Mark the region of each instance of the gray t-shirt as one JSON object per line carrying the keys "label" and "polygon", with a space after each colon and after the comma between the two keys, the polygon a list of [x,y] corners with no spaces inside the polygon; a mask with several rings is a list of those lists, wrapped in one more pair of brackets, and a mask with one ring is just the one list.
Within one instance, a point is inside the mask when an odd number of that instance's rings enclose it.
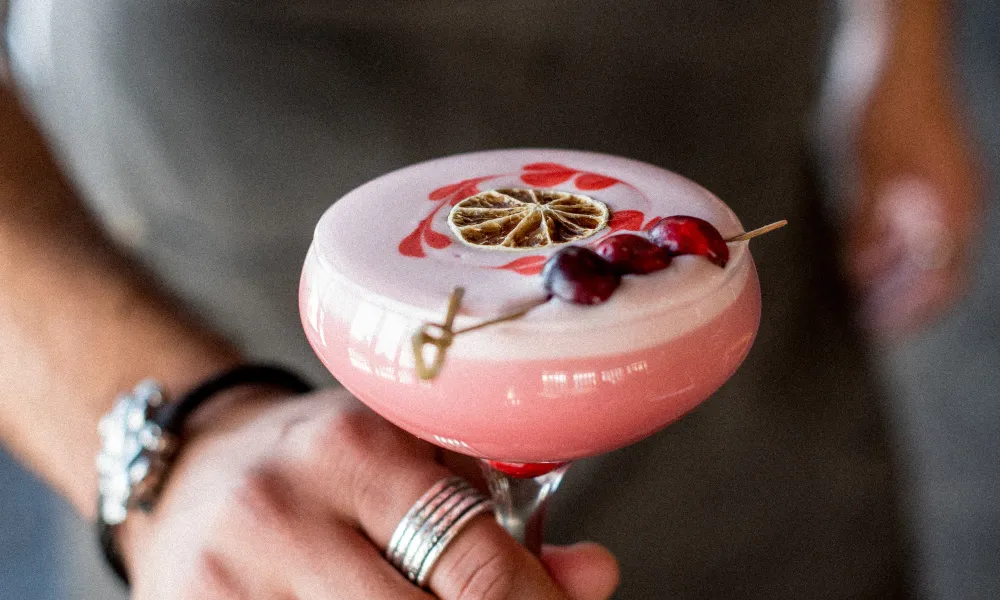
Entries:
{"label": "gray t-shirt", "polygon": [[823,11],[819,1],[541,0],[399,0],[340,3],[311,1],[49,0],[15,0],[12,57],[17,80],[79,190],[120,241],[130,247],[189,304],[256,354],[322,373],[299,331],[296,297],[298,275],[313,225],[323,210],[346,191],[391,169],[444,154],[493,147],[554,146],[623,154],[670,168],[695,179],[725,199],[749,225],[787,217],[795,226],[754,246],[763,288],[764,316],[756,348],[733,380],[692,415],[641,444],[576,466],[551,511],[551,540],[596,539],[609,545],[623,562],[622,598],[812,598],[887,597],[901,586],[892,468],[876,389],[846,309],[828,233],[805,174],[802,136],[822,59]]}

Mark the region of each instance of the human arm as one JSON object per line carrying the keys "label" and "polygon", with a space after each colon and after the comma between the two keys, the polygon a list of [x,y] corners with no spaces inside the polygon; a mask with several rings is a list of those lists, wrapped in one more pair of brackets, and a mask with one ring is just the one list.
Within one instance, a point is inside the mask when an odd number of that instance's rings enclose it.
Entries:
{"label": "human arm", "polygon": [[[983,218],[979,167],[962,109],[956,70],[957,57],[953,46],[954,8],[948,0],[843,0],[842,5],[851,27],[867,35],[840,39],[839,60],[852,68],[834,69],[833,86],[841,86],[843,94],[860,96],[846,152],[854,168],[852,185],[846,189],[844,265],[861,301],[866,324],[885,337],[894,338],[920,330],[946,311],[961,296],[979,240],[978,230]],[[846,124],[834,122],[832,128]]]}
{"label": "human arm", "polygon": [[189,317],[150,283],[148,278],[107,240],[59,172],[43,140],[9,89],[0,90],[0,198],[0,349],[0,432],[6,445],[67,498],[82,515],[93,516],[96,489],[93,459],[98,448],[95,425],[116,395],[146,376],[160,379],[172,392],[183,391],[209,375],[240,361],[237,349]]}

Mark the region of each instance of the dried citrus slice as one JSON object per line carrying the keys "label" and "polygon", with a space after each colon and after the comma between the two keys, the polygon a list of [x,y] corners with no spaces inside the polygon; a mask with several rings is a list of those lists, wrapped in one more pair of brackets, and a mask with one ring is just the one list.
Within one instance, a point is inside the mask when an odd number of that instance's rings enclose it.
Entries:
{"label": "dried citrus slice", "polygon": [[453,207],[447,220],[451,229],[464,242],[472,246],[503,250],[538,249],[560,245],[590,237],[605,227],[609,218],[609,210],[605,204],[586,196],[551,190],[504,188],[480,193],[463,200]]}

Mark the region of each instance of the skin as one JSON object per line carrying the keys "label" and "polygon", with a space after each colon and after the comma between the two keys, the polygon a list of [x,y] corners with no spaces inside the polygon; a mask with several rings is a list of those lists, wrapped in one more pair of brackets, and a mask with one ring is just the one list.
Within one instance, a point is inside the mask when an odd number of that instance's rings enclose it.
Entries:
{"label": "skin", "polygon": [[[556,599],[598,600],[609,597],[619,581],[617,565],[607,550],[592,544],[546,549],[540,562],[523,550],[488,517],[476,518],[453,543],[433,572],[428,592],[412,587],[380,555],[394,527],[414,501],[448,470],[437,461],[434,449],[394,428],[338,389],[292,399],[276,388],[246,387],[223,394],[196,414],[187,427],[185,445],[156,510],[150,516],[134,513],[120,532],[120,544],[139,599],[335,598]],[[0,252],[0,435],[7,446],[91,520],[97,489],[92,460],[98,449],[96,422],[111,406],[116,394],[148,376],[160,380],[172,396],[243,360],[237,348],[193,318],[108,241],[64,180],[40,135],[12,93],[0,87]],[[939,192],[929,201],[951,235],[964,234],[976,221],[970,160],[940,68],[912,68],[902,49],[889,64],[866,113],[857,141],[862,177],[846,256],[863,294],[879,290],[891,269],[862,259],[868,249],[894,243],[882,224],[895,222],[901,210],[876,192],[899,173],[925,176]],[[943,272],[917,275],[908,289],[936,276],[941,282],[902,326],[917,326],[954,298],[957,278]],[[940,35],[941,14],[929,10],[912,29],[900,25],[900,40]]]}
{"label": "skin", "polygon": [[[276,598],[323,599],[428,598],[432,596],[410,584],[380,556],[402,514],[436,481],[449,472],[434,460],[435,449],[392,427],[341,390],[326,390],[294,402],[268,402],[244,417],[243,423],[224,432],[212,431],[200,436],[178,468],[178,484],[170,487],[158,515],[127,533],[139,543],[125,542],[133,551],[136,598]],[[440,598],[608,598],[618,578],[613,560],[604,548],[588,545],[547,551],[548,570],[488,518],[477,519],[457,538],[432,573],[428,591]]]}
{"label": "skin", "polygon": [[979,162],[965,127],[952,66],[948,3],[940,0],[915,0],[890,6],[891,30],[885,60],[865,102],[851,146],[859,180],[851,195],[842,262],[862,304],[863,323],[884,340],[896,340],[919,332],[947,311],[963,294],[979,240],[979,228],[984,219]]}

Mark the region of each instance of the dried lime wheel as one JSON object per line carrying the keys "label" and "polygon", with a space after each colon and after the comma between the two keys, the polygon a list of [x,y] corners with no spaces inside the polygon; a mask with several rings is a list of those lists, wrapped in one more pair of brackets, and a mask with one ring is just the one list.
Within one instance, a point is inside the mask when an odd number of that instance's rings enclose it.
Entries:
{"label": "dried lime wheel", "polygon": [[453,207],[448,217],[449,226],[462,241],[471,246],[502,250],[540,249],[560,245],[590,237],[605,227],[609,218],[609,210],[604,203],[582,195],[552,190],[505,188],[482,192],[461,201]]}

